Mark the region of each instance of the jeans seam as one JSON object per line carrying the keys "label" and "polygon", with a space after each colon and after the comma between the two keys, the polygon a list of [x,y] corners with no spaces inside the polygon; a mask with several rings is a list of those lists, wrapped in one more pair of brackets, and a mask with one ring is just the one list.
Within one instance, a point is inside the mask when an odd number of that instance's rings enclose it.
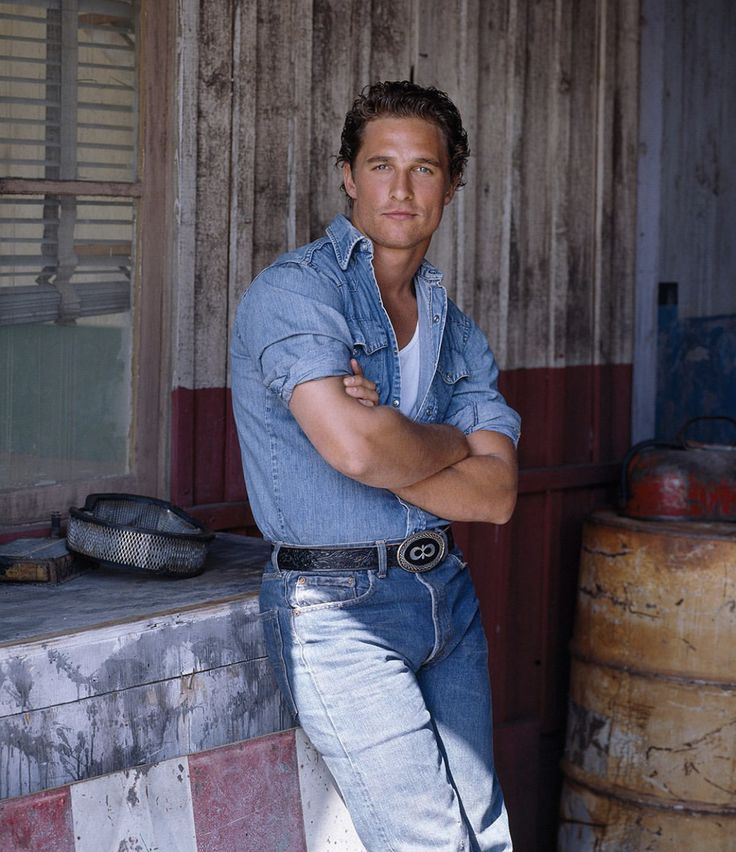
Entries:
{"label": "jeans seam", "polygon": [[428,591],[430,597],[432,609],[432,620],[434,635],[434,642],[432,650],[426,659],[422,663],[423,666],[431,665],[440,654],[441,635],[438,612],[438,602],[433,587],[422,578],[420,574],[415,574],[416,578]]}
{"label": "jeans seam", "polygon": [[261,614],[264,619],[264,624],[271,620],[274,633],[273,638],[276,645],[275,651],[277,655],[277,660],[281,674],[284,681],[284,687],[281,691],[285,693],[284,696],[291,714],[296,720],[298,717],[298,711],[289,677],[289,673],[284,656],[284,645],[278,610],[268,610]]}

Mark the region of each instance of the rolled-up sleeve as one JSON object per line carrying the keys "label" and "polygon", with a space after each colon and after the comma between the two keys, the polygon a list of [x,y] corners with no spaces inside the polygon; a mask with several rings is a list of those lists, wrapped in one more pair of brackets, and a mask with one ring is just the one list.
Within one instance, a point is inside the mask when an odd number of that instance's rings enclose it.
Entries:
{"label": "rolled-up sleeve", "polygon": [[483,333],[472,321],[469,335],[463,354],[465,375],[457,381],[444,421],[455,426],[467,435],[481,430],[498,432],[508,436],[517,447],[521,431],[521,419],[517,412],[508,405],[497,387],[499,372],[494,356]]}
{"label": "rolled-up sleeve", "polygon": [[295,263],[285,263],[268,268],[255,279],[241,300],[235,322],[233,336],[233,356],[250,357],[266,387],[288,404],[294,389],[300,383],[325,377],[350,374],[351,338],[343,313],[341,296],[336,286],[310,267]]}

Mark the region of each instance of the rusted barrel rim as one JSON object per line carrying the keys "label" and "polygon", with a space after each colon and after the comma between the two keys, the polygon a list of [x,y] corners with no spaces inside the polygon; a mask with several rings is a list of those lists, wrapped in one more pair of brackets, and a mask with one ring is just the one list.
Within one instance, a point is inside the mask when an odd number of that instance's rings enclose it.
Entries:
{"label": "rusted barrel rim", "polygon": [[714,539],[732,542],[736,539],[736,522],[719,521],[721,522],[690,521],[679,519],[666,519],[655,521],[626,517],[610,510],[597,510],[585,519],[585,525],[602,526],[611,526],[638,533],[648,534],[659,537],[663,535],[667,536],[687,538],[701,538]]}
{"label": "rusted barrel rim", "polygon": [[637,668],[614,662],[600,659],[580,651],[573,640],[569,645],[569,652],[571,657],[576,660],[599,667],[613,670],[640,677],[647,680],[657,680],[701,687],[703,686],[717,688],[726,691],[736,691],[736,683],[733,679],[725,680],[719,680],[690,677],[686,675],[676,675],[653,669]]}
{"label": "rusted barrel rim", "polygon": [[579,775],[579,769],[573,764],[563,758],[559,764],[565,777],[565,783],[572,787],[577,786],[591,791],[605,798],[612,798],[629,805],[643,809],[656,809],[664,812],[682,814],[690,816],[736,816],[736,807],[722,807],[699,802],[695,803],[682,800],[672,801],[663,801],[652,796],[642,795],[634,795],[630,792],[615,785],[596,784],[587,777],[583,781]]}

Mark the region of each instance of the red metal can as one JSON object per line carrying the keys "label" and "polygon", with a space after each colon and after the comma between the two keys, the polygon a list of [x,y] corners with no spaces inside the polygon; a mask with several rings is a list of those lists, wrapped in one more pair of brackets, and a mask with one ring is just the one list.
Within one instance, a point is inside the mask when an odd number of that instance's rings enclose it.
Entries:
{"label": "red metal can", "polygon": [[716,522],[736,522],[736,445],[704,444],[687,439],[687,432],[695,422],[705,420],[728,420],[736,429],[736,420],[727,417],[709,418],[699,417],[688,421],[679,433],[675,443],[664,443],[651,440],[638,443],[629,451],[623,465],[622,476],[622,515],[645,520],[678,520]]}

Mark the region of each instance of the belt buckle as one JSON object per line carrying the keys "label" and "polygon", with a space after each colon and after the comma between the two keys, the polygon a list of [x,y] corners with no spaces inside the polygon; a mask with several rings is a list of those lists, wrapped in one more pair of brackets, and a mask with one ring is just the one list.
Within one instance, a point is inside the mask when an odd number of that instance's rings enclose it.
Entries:
{"label": "belt buckle", "polygon": [[414,573],[424,573],[436,567],[445,557],[447,550],[447,542],[443,532],[434,530],[426,530],[414,533],[403,541],[399,546],[397,552],[397,561],[399,566],[406,571]]}

